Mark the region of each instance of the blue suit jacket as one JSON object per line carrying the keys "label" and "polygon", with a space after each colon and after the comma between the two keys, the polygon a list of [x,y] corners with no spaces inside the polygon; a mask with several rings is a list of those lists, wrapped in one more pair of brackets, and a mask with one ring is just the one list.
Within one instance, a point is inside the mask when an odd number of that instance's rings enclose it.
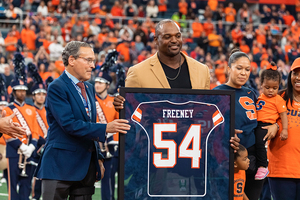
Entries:
{"label": "blue suit jacket", "polygon": [[36,173],[38,178],[55,180],[72,181],[80,181],[86,176],[90,163],[92,152],[96,146],[97,157],[91,158],[97,160],[96,165],[98,173],[97,179],[100,180],[101,175],[98,161],[101,155],[99,146],[97,141],[105,142],[106,124],[102,124],[96,123],[95,89],[90,83],[85,82],[86,90],[88,96],[91,103],[91,120],[87,114],[81,98],[78,93],[71,80],[64,72],[62,75],[51,83],[48,89],[46,103],[47,119],[49,126],[45,148],[44,152],[40,160]]}

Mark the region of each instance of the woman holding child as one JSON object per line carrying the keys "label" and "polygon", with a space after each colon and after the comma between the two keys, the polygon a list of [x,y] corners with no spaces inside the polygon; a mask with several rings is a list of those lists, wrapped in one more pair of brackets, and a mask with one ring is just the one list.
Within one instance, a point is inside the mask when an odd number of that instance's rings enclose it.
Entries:
{"label": "woman holding child", "polygon": [[[256,101],[257,99],[253,91],[243,86],[248,81],[250,74],[250,60],[248,55],[238,50],[234,49],[231,53],[228,63],[228,71],[229,73],[228,82],[222,85],[216,87],[215,90],[235,90],[235,128],[242,131],[238,136],[240,139],[240,143],[247,148],[249,156],[250,162],[250,166],[246,173],[246,178],[245,193],[250,200],[258,200],[260,195],[263,184],[263,180],[255,180],[255,175],[259,166],[257,166],[255,162],[256,158],[256,149],[255,144],[256,142],[255,131],[257,124]],[[276,123],[268,126],[262,127],[268,132],[264,138],[269,139],[269,136],[275,135],[278,129]]]}

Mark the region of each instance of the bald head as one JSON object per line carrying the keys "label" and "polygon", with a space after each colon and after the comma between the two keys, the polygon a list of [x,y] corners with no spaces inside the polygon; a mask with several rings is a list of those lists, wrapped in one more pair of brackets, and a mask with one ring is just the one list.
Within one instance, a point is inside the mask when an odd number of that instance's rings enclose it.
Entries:
{"label": "bald head", "polygon": [[155,35],[156,37],[161,33],[163,28],[165,24],[172,23],[170,24],[175,24],[178,28],[180,30],[179,26],[172,20],[170,19],[165,19],[161,21],[156,25],[155,31]]}

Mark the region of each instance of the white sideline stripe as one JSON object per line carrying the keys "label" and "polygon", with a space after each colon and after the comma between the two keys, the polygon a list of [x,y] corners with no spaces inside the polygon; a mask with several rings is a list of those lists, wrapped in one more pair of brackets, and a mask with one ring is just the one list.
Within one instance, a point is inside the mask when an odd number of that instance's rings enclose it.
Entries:
{"label": "white sideline stripe", "polygon": [[8,196],[8,194],[2,193],[0,193],[0,196]]}

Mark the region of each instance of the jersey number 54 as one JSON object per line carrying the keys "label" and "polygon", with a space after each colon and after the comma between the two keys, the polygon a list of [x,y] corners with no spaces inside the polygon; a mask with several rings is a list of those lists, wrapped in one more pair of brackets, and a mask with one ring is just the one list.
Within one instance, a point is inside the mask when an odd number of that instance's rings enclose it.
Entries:
{"label": "jersey number 54", "polygon": [[[153,126],[153,145],[158,149],[168,149],[168,154],[167,158],[163,158],[161,152],[153,152],[153,163],[156,168],[172,168],[176,165],[177,161],[177,144],[174,140],[170,139],[163,139],[162,134],[164,132],[177,132],[177,123],[154,123]],[[200,168],[200,164],[201,154],[202,150],[200,149],[201,133],[201,124],[191,124],[188,130],[180,144],[178,150],[178,158],[191,158],[191,168]],[[191,148],[188,147],[192,144]]]}

